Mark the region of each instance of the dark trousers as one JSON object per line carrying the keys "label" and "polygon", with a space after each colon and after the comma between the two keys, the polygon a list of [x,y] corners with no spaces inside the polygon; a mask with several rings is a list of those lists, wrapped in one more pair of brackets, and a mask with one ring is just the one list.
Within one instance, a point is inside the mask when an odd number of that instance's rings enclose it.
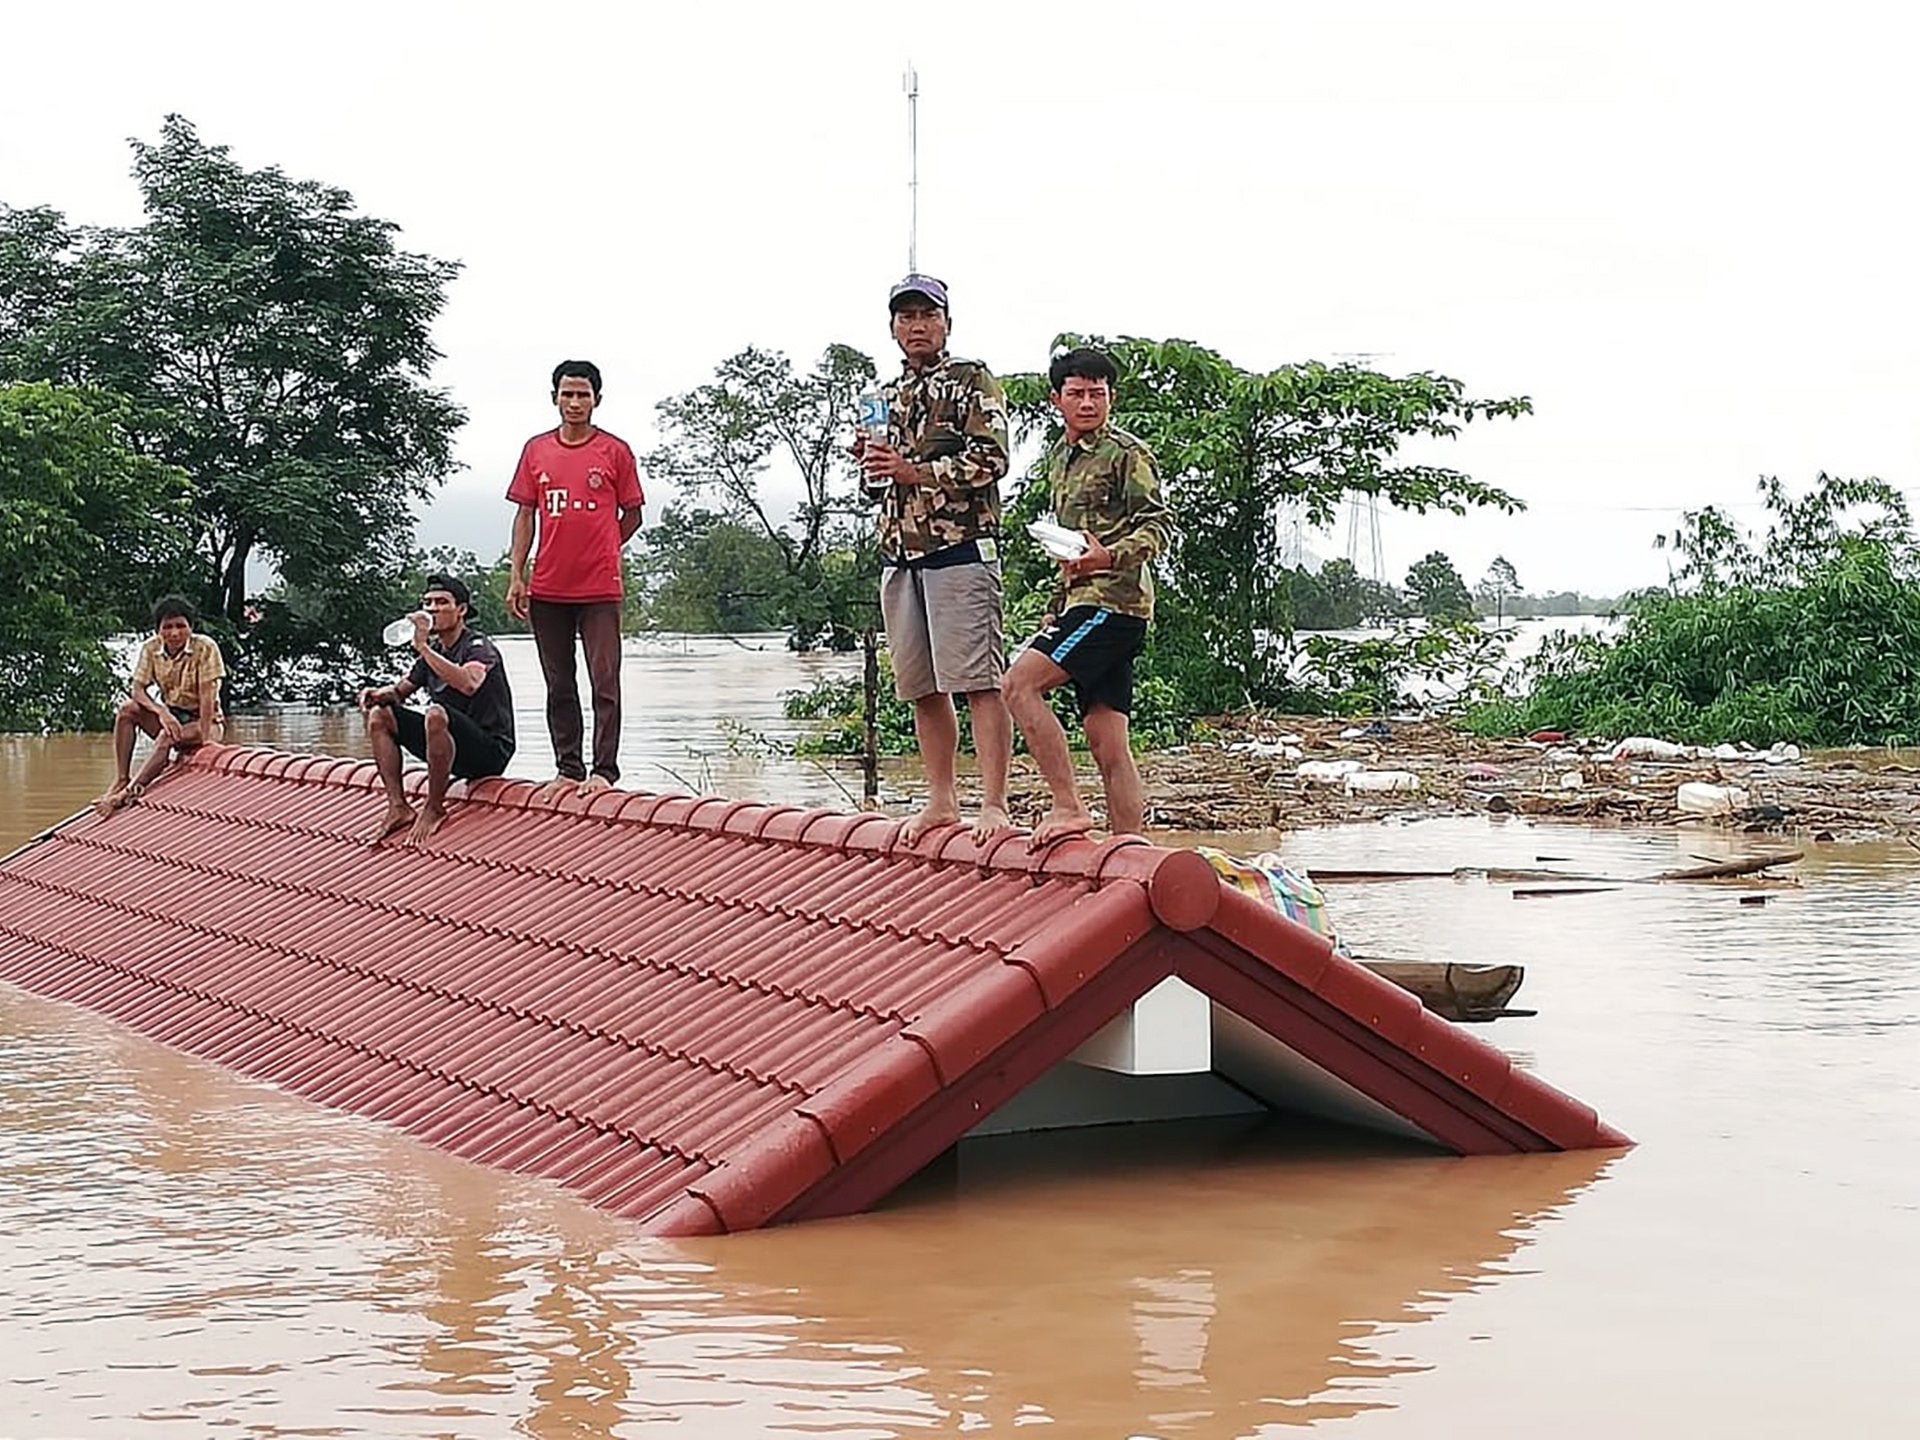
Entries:
{"label": "dark trousers", "polygon": [[[512,741],[484,732],[464,711],[442,704],[454,753],[449,775],[456,779],[475,779],[502,775],[511,761],[514,749]],[[427,758],[425,711],[389,701],[388,708],[393,712],[396,739],[403,749],[423,761]]]}
{"label": "dark trousers", "polygon": [[614,783],[620,777],[617,760],[621,723],[621,606],[620,602],[570,603],[536,600],[529,600],[529,618],[546,685],[546,717],[558,775],[578,780],[588,775],[583,762],[583,719],[576,680],[575,636],[584,650],[593,702],[594,720],[592,773]]}

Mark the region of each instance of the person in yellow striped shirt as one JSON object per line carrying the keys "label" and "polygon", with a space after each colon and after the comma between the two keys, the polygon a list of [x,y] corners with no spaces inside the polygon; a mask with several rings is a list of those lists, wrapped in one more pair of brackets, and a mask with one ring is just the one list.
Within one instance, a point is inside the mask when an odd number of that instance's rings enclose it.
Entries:
{"label": "person in yellow striped shirt", "polygon": [[[219,694],[226,667],[219,646],[211,637],[193,632],[197,611],[183,596],[167,595],[155,602],[152,614],[156,634],[143,644],[134,668],[130,696],[119,708],[114,721],[115,780],[93,805],[103,816],[138,798],[177,753],[223,738],[224,718]],[[129,775],[138,734],[143,733],[153,740],[153,747],[137,775]]]}

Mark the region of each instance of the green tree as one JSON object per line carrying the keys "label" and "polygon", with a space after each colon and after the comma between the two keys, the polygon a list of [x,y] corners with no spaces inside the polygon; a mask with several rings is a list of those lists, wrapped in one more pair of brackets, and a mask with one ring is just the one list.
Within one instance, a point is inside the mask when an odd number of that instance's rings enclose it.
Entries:
{"label": "green tree", "polygon": [[1379,620],[1395,618],[1404,611],[1402,599],[1392,587],[1362,575],[1352,561],[1340,557],[1324,562],[1317,574],[1302,567],[1292,573],[1292,627],[1297,630],[1318,631],[1348,629]]}
{"label": "green tree", "polygon": [[0,379],[50,379],[56,371],[51,351],[58,328],[71,307],[72,256],[80,238],[59,212],[44,207],[16,209],[0,204]]}
{"label": "green tree", "polygon": [[1412,611],[1431,620],[1470,619],[1474,613],[1473,599],[1462,578],[1444,552],[1433,551],[1410,568],[1404,587]]}
{"label": "green tree", "polygon": [[346,191],[239,164],[225,148],[204,143],[187,120],[170,115],[156,144],[134,142],[134,170],[146,216],[137,227],[68,229],[51,211],[7,212],[0,222],[0,362],[13,376],[88,383],[130,398],[129,430],[138,448],[191,476],[199,595],[234,626],[250,625],[249,568],[264,561],[281,579],[248,636],[256,684],[272,674],[282,694],[297,674],[306,695],[340,694],[373,653],[370,640],[401,595],[416,504],[451,470],[451,439],[465,415],[425,378],[438,356],[429,332],[457,266],[397,247],[395,224],[361,214]]}
{"label": "green tree", "polygon": [[[1263,372],[1242,369],[1212,350],[1188,341],[1061,337],[1055,345],[1093,343],[1112,355],[1121,373],[1113,421],[1146,441],[1154,449],[1182,537],[1160,571],[1199,630],[1178,638],[1189,669],[1190,700],[1202,710],[1278,702],[1293,691],[1288,677],[1291,575],[1276,539],[1284,516],[1297,516],[1312,525],[1330,525],[1349,491],[1377,494],[1401,509],[1462,513],[1475,505],[1517,510],[1521,502],[1456,470],[1407,459],[1400,452],[1406,442],[1450,438],[1474,420],[1522,416],[1532,409],[1527,398],[1471,399],[1460,381],[1429,373],[1394,376],[1352,365],[1330,366],[1314,361]],[[1027,433],[1058,434],[1044,374],[1009,376],[1007,391]],[[1018,515],[1039,508],[1030,486]]]}
{"label": "green tree", "polygon": [[776,541],[761,530],[724,518],[710,510],[669,505],[663,509],[658,525],[642,534],[643,551],[636,567],[640,580],[634,600],[637,620],[643,628],[670,631],[719,633],[780,629],[789,623],[793,613],[785,558]]}
{"label": "green tree", "polygon": [[1503,556],[1497,556],[1490,564],[1487,574],[1476,588],[1476,595],[1482,602],[1491,606],[1498,626],[1504,619],[1506,600],[1520,592],[1516,568]]}
{"label": "green tree", "polygon": [[129,449],[124,436],[125,406],[94,392],[33,384],[0,386],[0,574],[0,661],[8,680],[0,689],[0,730],[84,729],[105,725],[125,678],[116,674],[102,636],[146,627],[148,607],[157,594],[173,588],[191,543],[184,476]]}
{"label": "green tree", "polygon": [[[781,571],[780,616],[797,648],[849,648],[874,626],[877,609],[873,566],[837,563],[836,552],[873,553],[871,510],[859,492],[846,434],[856,397],[876,381],[872,359],[846,345],[833,344],[808,373],[798,373],[784,353],[749,348],[722,362],[710,382],[658,404],[663,443],[646,457],[648,473],[714,505],[709,514],[765,540],[777,555]],[[799,500],[788,515],[776,514],[771,482],[776,472],[799,484]]]}
{"label": "green tree", "polygon": [[[795,648],[863,649],[862,724],[865,796],[877,797],[880,699],[876,547],[871,508],[859,489],[846,435],[857,397],[876,382],[872,358],[846,345],[831,344],[811,371],[799,375],[784,354],[750,348],[721,363],[711,382],[658,405],[663,444],[646,458],[648,470],[694,496],[714,498],[719,516],[772,544],[784,572],[779,615]],[[785,519],[776,515],[767,482],[774,465],[800,483],[800,500]]]}

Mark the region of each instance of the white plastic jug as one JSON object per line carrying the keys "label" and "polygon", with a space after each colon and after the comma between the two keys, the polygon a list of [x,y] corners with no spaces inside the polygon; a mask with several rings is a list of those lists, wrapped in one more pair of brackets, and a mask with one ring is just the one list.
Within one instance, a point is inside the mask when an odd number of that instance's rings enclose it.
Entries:
{"label": "white plastic jug", "polygon": [[1677,789],[1677,807],[1684,813],[1703,815],[1725,814],[1746,806],[1748,799],[1747,791],[1741,787],[1703,782],[1685,782]]}
{"label": "white plastic jug", "polygon": [[1348,777],[1363,768],[1362,762],[1355,760],[1338,760],[1334,761],[1304,761],[1296,767],[1294,775],[1311,783],[1320,784],[1340,784]]}
{"label": "white plastic jug", "polygon": [[1419,777],[1411,772],[1391,770],[1363,771],[1348,774],[1344,783],[1347,793],[1417,791],[1420,787]]}

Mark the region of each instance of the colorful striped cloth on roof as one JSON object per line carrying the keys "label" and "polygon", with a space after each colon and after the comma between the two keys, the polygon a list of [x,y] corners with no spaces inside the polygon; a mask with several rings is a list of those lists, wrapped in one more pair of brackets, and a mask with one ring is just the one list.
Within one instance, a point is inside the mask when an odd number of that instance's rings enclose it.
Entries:
{"label": "colorful striped cloth on roof", "polygon": [[1280,911],[1290,920],[1334,941],[1335,950],[1345,954],[1345,947],[1334,934],[1327,913],[1324,893],[1306,872],[1290,869],[1275,852],[1267,852],[1245,859],[1211,847],[1201,846],[1196,849],[1228,884],[1255,899]]}

